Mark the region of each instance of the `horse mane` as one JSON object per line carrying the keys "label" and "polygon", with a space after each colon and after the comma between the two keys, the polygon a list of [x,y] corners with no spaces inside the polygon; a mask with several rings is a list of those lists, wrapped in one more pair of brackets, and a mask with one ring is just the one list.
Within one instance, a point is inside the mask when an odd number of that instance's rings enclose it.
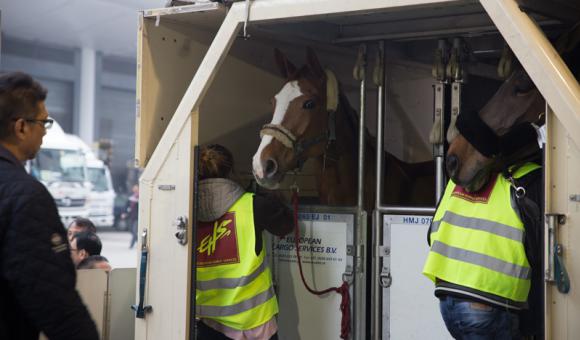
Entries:
{"label": "horse mane", "polygon": [[[349,128],[353,133],[353,134],[358,141],[359,130],[358,126],[360,121],[357,112],[350,104],[347,97],[340,90],[339,97],[339,107],[343,108],[345,115],[347,124]],[[371,135],[369,130],[365,125],[364,129],[366,146],[367,145],[373,150],[371,151],[376,151],[377,145],[377,138]],[[358,154],[358,147],[357,152]]]}

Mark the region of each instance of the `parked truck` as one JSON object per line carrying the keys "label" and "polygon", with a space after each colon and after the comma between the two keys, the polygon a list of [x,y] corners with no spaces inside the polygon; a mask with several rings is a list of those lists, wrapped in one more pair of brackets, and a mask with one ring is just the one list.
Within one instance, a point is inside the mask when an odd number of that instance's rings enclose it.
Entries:
{"label": "parked truck", "polygon": [[89,217],[89,207],[87,202],[91,185],[88,178],[85,154],[81,148],[70,141],[69,137],[62,129],[59,124],[55,122],[52,128],[48,130],[43,139],[43,143],[37,157],[30,161],[28,166],[30,173],[46,186],[56,203],[62,222],[66,227],[75,217]]}
{"label": "parked truck", "polygon": [[94,223],[96,227],[109,227],[113,226],[114,218],[114,206],[116,194],[113,187],[113,184],[109,168],[105,165],[103,161],[99,159],[91,148],[81,139],[77,135],[67,134],[70,144],[79,148],[83,151],[86,161],[87,179],[90,184],[90,188],[88,198],[89,219]]}

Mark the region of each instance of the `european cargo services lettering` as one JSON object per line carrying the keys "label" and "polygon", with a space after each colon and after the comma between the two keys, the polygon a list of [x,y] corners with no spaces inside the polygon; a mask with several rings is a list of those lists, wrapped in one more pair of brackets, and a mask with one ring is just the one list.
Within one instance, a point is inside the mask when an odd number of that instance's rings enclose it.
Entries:
{"label": "european cargo services lettering", "polygon": [[[299,245],[299,249],[301,252],[322,253],[337,253],[337,247],[326,247],[322,246],[322,238],[300,237],[298,240]],[[280,240],[278,244],[273,245],[273,250],[291,251],[295,251],[295,237],[291,236],[287,236]]]}

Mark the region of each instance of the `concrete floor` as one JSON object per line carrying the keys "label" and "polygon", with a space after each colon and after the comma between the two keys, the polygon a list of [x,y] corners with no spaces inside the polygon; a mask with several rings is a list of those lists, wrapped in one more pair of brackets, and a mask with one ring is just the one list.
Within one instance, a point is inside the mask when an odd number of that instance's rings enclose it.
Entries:
{"label": "concrete floor", "polygon": [[118,231],[111,229],[106,229],[100,230],[100,229],[96,232],[100,238],[103,245],[101,255],[106,257],[113,268],[133,268],[137,267],[138,259],[140,255],[136,246],[129,250],[129,246],[131,238],[131,233],[124,231]]}

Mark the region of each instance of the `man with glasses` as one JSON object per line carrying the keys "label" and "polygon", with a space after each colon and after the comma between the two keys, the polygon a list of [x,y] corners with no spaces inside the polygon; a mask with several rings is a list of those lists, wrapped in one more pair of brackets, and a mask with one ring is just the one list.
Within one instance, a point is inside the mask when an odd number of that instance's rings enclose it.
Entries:
{"label": "man with glasses", "polygon": [[78,270],[79,263],[90,256],[96,255],[100,255],[102,248],[102,244],[99,237],[95,233],[89,232],[80,232],[73,235],[70,244],[71,258],[75,266]]}
{"label": "man with glasses", "polygon": [[52,124],[45,105],[46,90],[27,74],[17,72],[0,75],[0,339],[13,339],[38,340],[40,330],[50,339],[99,339],[95,325],[75,288],[76,274],[70,255],[66,232],[60,220],[54,200],[44,186],[26,172],[23,163],[35,157],[41,146],[43,137]]}

